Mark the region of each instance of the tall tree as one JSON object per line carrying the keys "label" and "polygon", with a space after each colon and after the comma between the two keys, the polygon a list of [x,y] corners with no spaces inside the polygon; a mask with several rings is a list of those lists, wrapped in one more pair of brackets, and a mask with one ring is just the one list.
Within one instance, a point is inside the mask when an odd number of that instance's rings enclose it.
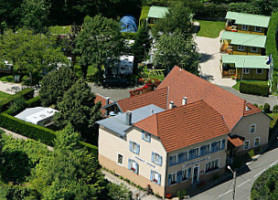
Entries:
{"label": "tall tree", "polygon": [[75,52],[80,56],[80,63],[83,68],[83,71],[85,75],[89,65],[95,64],[96,67],[98,79],[101,79],[102,66],[106,64],[111,66],[118,60],[121,53],[123,49],[123,38],[120,31],[119,23],[113,19],[109,19],[99,15],[92,18],[88,16],[84,18],[84,22],[82,26],[82,31],[78,34],[77,39]]}
{"label": "tall tree", "polygon": [[77,78],[74,72],[68,67],[62,67],[58,70],[54,70],[52,71],[42,79],[40,92],[41,102],[43,106],[47,106],[53,103],[56,104],[60,101],[61,101],[64,94],[67,90],[71,88],[71,87],[77,80]]}
{"label": "tall tree", "polygon": [[40,77],[44,69],[45,70],[50,71],[58,62],[67,63],[68,61],[67,59],[61,51],[61,49],[55,46],[55,39],[51,36],[47,36],[43,34],[33,34],[32,31],[19,29],[16,34],[11,30],[6,31],[0,38],[0,55],[1,59],[6,60],[12,63],[15,71],[20,74],[29,74],[31,84],[36,84],[40,79]]}
{"label": "tall tree", "polygon": [[0,0],[0,16],[1,28],[3,24],[9,28],[10,28],[14,29],[20,25],[21,13],[21,5],[23,1],[24,0],[12,0],[8,1],[4,0]]}
{"label": "tall tree", "polygon": [[90,88],[87,84],[84,79],[80,78],[64,95],[62,101],[58,103],[57,107],[59,112],[55,114],[54,118],[54,122],[58,127],[63,127],[70,122],[76,131],[81,133],[83,137],[91,142],[95,142],[96,132],[96,124],[95,122],[101,118],[101,114],[100,109],[102,104],[99,102],[95,104],[95,97]]}
{"label": "tall tree", "polygon": [[170,35],[166,34],[163,34],[158,40],[156,44],[157,51],[156,49],[154,56],[154,61],[155,65],[160,66],[167,69],[168,71],[172,69],[175,65],[177,65],[186,70],[192,73],[196,74],[198,73],[199,55],[196,51],[196,48],[191,38],[186,39],[184,38],[184,34],[178,32],[174,32],[176,33]]}
{"label": "tall tree", "polygon": [[46,26],[48,25],[49,21],[48,17],[49,15],[51,4],[45,0],[24,0],[22,4],[22,20],[23,26],[29,29],[33,30],[34,33],[45,33],[47,29]]}
{"label": "tall tree", "polygon": [[156,36],[158,36],[158,32],[161,32],[167,34],[171,34],[177,31],[181,32],[182,33],[186,36],[190,36],[191,38],[192,30],[192,18],[193,16],[189,8],[184,5],[184,3],[180,2],[176,2],[174,3],[173,3],[165,17],[159,20],[157,24],[153,27],[153,29],[152,33]]}

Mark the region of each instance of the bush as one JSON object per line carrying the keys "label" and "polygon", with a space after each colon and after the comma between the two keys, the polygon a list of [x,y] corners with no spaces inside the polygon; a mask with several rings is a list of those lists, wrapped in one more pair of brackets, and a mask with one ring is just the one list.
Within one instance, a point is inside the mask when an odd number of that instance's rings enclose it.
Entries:
{"label": "bush", "polygon": [[51,146],[53,145],[53,142],[56,136],[55,132],[49,129],[27,122],[18,119],[5,113],[1,113],[0,116],[0,126],[11,131],[15,132],[27,137],[41,142]]}
{"label": "bush", "polygon": [[258,104],[254,103],[256,104],[252,104],[256,107],[258,107]]}
{"label": "bush", "polygon": [[79,143],[80,145],[86,147],[84,148],[88,148],[86,149],[91,153],[95,155],[93,156],[97,156],[98,154],[98,147],[95,146],[91,144],[81,141]]}
{"label": "bush", "polygon": [[1,81],[8,82],[14,82],[14,78],[13,75],[7,75],[9,76],[4,76],[0,78]]}
{"label": "bush", "polygon": [[254,155],[255,157],[255,153],[253,149],[249,151],[248,150],[248,154],[251,159]]}
{"label": "bush", "polygon": [[225,20],[225,16],[227,11],[228,11],[228,6],[227,4],[223,4],[205,3],[207,4],[200,5],[195,8],[194,8],[193,12],[195,12],[195,17],[198,19],[215,20]]}
{"label": "bush", "polygon": [[273,113],[278,113],[278,105],[274,105],[273,109]]}
{"label": "bush", "polygon": [[266,113],[270,113],[270,105],[267,103],[265,103],[264,106],[263,111]]}
{"label": "bush", "polygon": [[25,104],[26,102],[26,107],[30,108],[28,107],[34,107],[41,106],[41,100],[40,96],[36,96],[38,97],[35,97],[26,101]]}
{"label": "bush", "polygon": [[253,82],[246,81],[242,81],[240,82],[239,91],[242,93],[258,95],[263,96],[268,96],[269,92],[269,86],[264,82],[256,81],[258,82],[251,81]]}
{"label": "bush", "polygon": [[25,101],[27,101],[21,96],[17,98],[12,101],[10,105],[9,110],[12,111],[10,112],[14,114],[18,113],[26,107]]}
{"label": "bush", "polygon": [[254,7],[251,3],[243,2],[232,2],[234,3],[230,3],[229,6],[229,11],[237,12],[250,13],[254,13]]}
{"label": "bush", "polygon": [[0,104],[0,112],[6,110],[10,106],[11,102],[19,97],[21,97],[21,96],[27,100],[33,98],[34,94],[34,89],[30,88],[26,88],[12,96],[4,101],[3,100]]}

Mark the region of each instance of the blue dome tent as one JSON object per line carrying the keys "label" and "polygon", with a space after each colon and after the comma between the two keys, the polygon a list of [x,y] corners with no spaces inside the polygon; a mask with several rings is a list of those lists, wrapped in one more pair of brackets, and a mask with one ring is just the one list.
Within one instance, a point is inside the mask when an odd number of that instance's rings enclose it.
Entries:
{"label": "blue dome tent", "polygon": [[123,16],[120,20],[121,32],[136,32],[137,30],[136,19],[132,16],[126,15],[128,16]]}

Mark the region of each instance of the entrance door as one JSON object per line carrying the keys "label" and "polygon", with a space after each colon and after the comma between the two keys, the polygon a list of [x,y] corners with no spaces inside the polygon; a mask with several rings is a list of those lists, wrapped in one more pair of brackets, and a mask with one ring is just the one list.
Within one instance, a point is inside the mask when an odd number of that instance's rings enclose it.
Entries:
{"label": "entrance door", "polygon": [[197,183],[199,179],[199,168],[197,165],[195,168],[194,166],[192,181],[193,183]]}

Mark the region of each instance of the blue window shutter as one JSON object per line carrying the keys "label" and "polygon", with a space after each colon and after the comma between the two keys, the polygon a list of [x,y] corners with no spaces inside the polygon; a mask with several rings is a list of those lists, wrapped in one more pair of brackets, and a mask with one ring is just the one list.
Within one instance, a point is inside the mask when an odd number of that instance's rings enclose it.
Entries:
{"label": "blue window shutter", "polygon": [[140,150],[140,146],[141,145],[137,144],[137,149],[136,154],[140,155],[139,154]]}
{"label": "blue window shutter", "polygon": [[192,177],[191,176],[191,168],[188,168],[188,178]]}
{"label": "blue window shutter", "polygon": [[182,180],[182,171],[178,171],[177,174],[177,182],[181,182]]}
{"label": "blue window shutter", "polygon": [[189,159],[192,159],[192,156],[193,150],[190,150],[189,153]]}
{"label": "blue window shutter", "polygon": [[128,159],[128,169],[131,169],[131,159]]}
{"label": "blue window shutter", "polygon": [[149,133],[148,135],[147,139],[148,137],[148,142],[152,141],[151,140],[151,135]]}
{"label": "blue window shutter", "polygon": [[150,180],[153,181],[153,171],[151,170],[150,176]]}
{"label": "blue window shutter", "polygon": [[154,164],[154,152],[152,152],[151,159],[151,160]]}
{"label": "blue window shutter", "polygon": [[173,157],[171,156],[170,155],[169,164],[171,167],[173,165],[172,160],[173,162]]}
{"label": "blue window shutter", "polygon": [[132,141],[130,141],[129,144],[129,149],[132,153]]}
{"label": "blue window shutter", "polygon": [[222,149],[226,148],[225,147],[225,139],[223,139],[222,142]]}
{"label": "blue window shutter", "polygon": [[162,156],[159,155],[159,164],[161,167],[162,163]]}
{"label": "blue window shutter", "polygon": [[161,183],[161,176],[162,175],[158,174],[158,180],[157,184],[160,185]]}
{"label": "blue window shutter", "polygon": [[169,173],[168,178],[168,185],[171,185],[171,175]]}
{"label": "blue window shutter", "polygon": [[135,173],[138,174],[138,172],[139,166],[137,162],[136,161],[136,166]]}
{"label": "blue window shutter", "polygon": [[144,140],[144,135],[145,135],[143,130],[142,133],[142,140]]}
{"label": "blue window shutter", "polygon": [[181,163],[182,161],[182,153],[179,153],[178,156],[178,162]]}

